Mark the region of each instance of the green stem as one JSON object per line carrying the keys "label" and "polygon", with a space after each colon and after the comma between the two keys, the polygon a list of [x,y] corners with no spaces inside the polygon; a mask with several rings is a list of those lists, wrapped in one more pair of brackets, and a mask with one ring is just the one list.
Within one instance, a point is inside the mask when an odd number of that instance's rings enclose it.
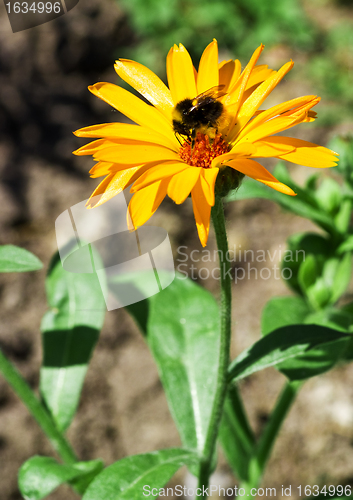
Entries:
{"label": "green stem", "polygon": [[219,361],[216,391],[207,434],[203,454],[203,458],[200,469],[199,482],[199,487],[203,487],[207,488],[211,471],[211,466],[222,416],[223,408],[227,390],[227,371],[229,363],[231,334],[231,287],[230,264],[227,258],[228,246],[225,224],[224,212],[222,199],[216,196],[215,204],[211,214],[216,236],[220,265],[221,299],[220,313],[221,321]]}
{"label": "green stem", "polygon": [[229,464],[238,478],[246,483],[249,479],[249,465],[255,445],[255,438],[249,423],[243,403],[236,383],[229,384],[227,396],[225,401],[221,427],[220,428],[219,439]]}
{"label": "green stem", "polygon": [[229,386],[228,392],[229,394],[229,399],[232,405],[232,413],[237,429],[237,435],[242,443],[243,447],[249,452],[253,448],[255,441],[254,434],[250,425],[248,419],[238,388],[237,384],[233,382]]}
{"label": "green stem", "polygon": [[48,412],[36,397],[26,382],[17,370],[0,350],[0,371],[11,386],[15,392],[26,406],[29,411],[36,420],[51,442],[54,448],[65,463],[72,464],[78,461],[78,460],[72,448],[65,438],[56,427],[51,416]]}
{"label": "green stem", "polygon": [[296,382],[287,382],[276,403],[275,407],[255,449],[253,457],[250,462],[249,467],[249,474],[250,478],[248,488],[257,487],[260,481],[276,439],[286,416],[303,382],[294,381]]}

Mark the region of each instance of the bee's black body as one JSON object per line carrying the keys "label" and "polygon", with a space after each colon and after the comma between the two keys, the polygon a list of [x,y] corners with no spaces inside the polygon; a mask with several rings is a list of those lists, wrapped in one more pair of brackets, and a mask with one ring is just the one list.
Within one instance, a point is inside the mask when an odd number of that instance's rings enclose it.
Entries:
{"label": "bee's black body", "polygon": [[204,99],[205,102],[203,102],[195,106],[192,99],[185,99],[181,101],[176,105],[175,110],[180,113],[182,120],[173,120],[173,127],[174,131],[182,135],[191,136],[193,131],[201,127],[214,127],[222,114],[224,105],[215,99],[209,97]]}
{"label": "bee's black body", "polygon": [[218,122],[224,110],[223,104],[216,99],[221,95],[225,95],[219,92],[220,87],[216,87],[192,99],[187,98],[181,101],[176,105],[173,111],[173,119],[172,123],[174,132],[192,139],[196,137],[198,131],[214,137]]}

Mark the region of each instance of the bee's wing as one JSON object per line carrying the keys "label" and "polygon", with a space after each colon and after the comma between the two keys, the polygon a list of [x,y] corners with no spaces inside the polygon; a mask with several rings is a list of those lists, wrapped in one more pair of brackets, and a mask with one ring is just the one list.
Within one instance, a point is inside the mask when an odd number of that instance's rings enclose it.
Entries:
{"label": "bee's wing", "polygon": [[200,94],[194,99],[193,98],[193,102],[196,101],[196,104],[192,106],[189,110],[189,113],[203,104],[207,101],[207,98],[212,99],[217,99],[226,95],[226,92],[221,91],[225,88],[225,85],[217,85],[219,86],[215,86]]}
{"label": "bee's wing", "polygon": [[206,91],[200,94],[196,97],[197,100],[206,98],[208,97],[216,99],[226,95],[226,92],[222,92],[225,87],[225,85],[219,85],[213,87]]}

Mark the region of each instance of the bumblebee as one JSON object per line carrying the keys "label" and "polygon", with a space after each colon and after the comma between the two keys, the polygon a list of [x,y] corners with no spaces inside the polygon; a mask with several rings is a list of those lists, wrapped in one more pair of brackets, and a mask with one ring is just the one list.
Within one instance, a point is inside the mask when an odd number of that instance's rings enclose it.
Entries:
{"label": "bumblebee", "polygon": [[225,85],[220,85],[214,87],[192,99],[187,98],[179,102],[175,107],[172,114],[172,123],[175,134],[186,136],[193,145],[197,134],[199,132],[209,136],[211,140],[216,136],[218,127],[219,120],[224,112],[224,105],[217,99],[227,94],[221,91]]}

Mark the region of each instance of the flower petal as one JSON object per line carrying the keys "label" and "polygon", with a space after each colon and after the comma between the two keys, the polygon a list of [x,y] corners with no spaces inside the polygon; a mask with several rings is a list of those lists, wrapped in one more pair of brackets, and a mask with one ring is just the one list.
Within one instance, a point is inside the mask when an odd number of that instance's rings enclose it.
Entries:
{"label": "flower petal", "polygon": [[197,89],[198,95],[214,87],[219,85],[218,57],[218,48],[217,41],[214,39],[206,48],[203,53],[200,61],[199,66],[197,80]]}
{"label": "flower petal", "polygon": [[215,184],[216,180],[219,170],[218,168],[211,168],[207,169],[202,169],[202,174],[200,178],[201,179],[201,183],[205,197],[210,206],[214,206],[215,202]]}
{"label": "flower petal", "polygon": [[235,144],[229,152],[221,156],[224,156],[228,154],[234,155],[235,154],[238,156],[250,156],[256,153],[256,147],[252,143],[243,141],[245,142],[243,142]]}
{"label": "flower petal", "polygon": [[256,145],[246,142],[242,143],[239,143],[234,146],[230,152],[224,154],[214,158],[210,167],[214,168],[231,160],[243,157],[250,157],[256,154]]}
{"label": "flower petal", "polygon": [[182,100],[186,98],[194,98],[197,94],[194,67],[190,56],[188,52],[182,44],[179,44],[179,48],[176,44],[170,50],[167,57],[167,75],[169,87],[173,98],[173,101],[175,105]]}
{"label": "flower petal", "polygon": [[144,126],[170,138],[173,133],[171,123],[162,113],[152,106],[147,104],[133,94],[122,88],[110,83],[101,82],[87,88],[92,92],[92,93],[106,102],[122,113],[133,121],[140,125]]}
{"label": "flower petal", "polygon": [[169,179],[163,179],[152,184],[142,189],[134,194],[130,201],[128,209],[128,214],[135,229],[143,225],[155,212],[167,194],[167,190]]}
{"label": "flower petal", "polygon": [[248,89],[263,82],[264,81],[272,75],[276,73],[277,72],[273,70],[269,68],[268,69],[268,65],[262,64],[260,65],[256,65],[253,69],[249,77],[246,87],[246,89]]}
{"label": "flower petal", "polygon": [[[239,107],[240,107],[262,82],[276,72],[271,69],[269,69],[267,65],[256,65],[251,72],[241,99]],[[232,113],[232,108],[234,107],[234,103],[232,106],[232,100],[225,98],[224,100],[226,101],[229,107],[228,111]],[[233,88],[232,87],[236,81],[234,78],[233,81],[229,88]],[[239,74],[240,72],[240,65],[239,67]]]}
{"label": "flower petal", "polygon": [[278,191],[288,195],[295,196],[296,194],[291,188],[280,182],[266,169],[262,165],[255,161],[247,159],[242,159],[238,160],[230,160],[227,165],[244,174],[260,182],[261,182]]}
{"label": "flower petal", "polygon": [[91,204],[91,202],[92,198],[97,197],[100,195],[103,195],[107,187],[112,180],[114,176],[114,174],[110,174],[102,181],[100,183],[97,187],[93,192],[86,204],[87,208],[93,208],[98,203]]}
{"label": "flower petal", "polygon": [[[138,141],[130,139],[120,138],[122,139],[107,139],[106,138],[93,141],[81,147],[72,153],[78,156],[89,155],[94,155],[100,151],[110,148],[114,148],[129,147],[131,153],[137,148],[146,146],[149,147],[157,147],[164,148],[164,145],[159,145],[153,142]],[[166,149],[171,150],[171,147]]]}
{"label": "flower petal", "polygon": [[[247,142],[255,142],[261,140],[265,137],[281,132],[294,126],[306,121],[307,112],[304,112],[299,115],[288,116],[282,115],[276,118],[274,118],[264,123],[240,139],[239,140],[240,143]],[[238,144],[238,138],[236,138],[236,144]]]}
{"label": "flower petal", "polygon": [[232,88],[239,77],[241,72],[241,65],[239,60],[230,60],[228,61],[224,61],[219,64],[219,85],[225,85],[224,92],[228,92],[228,89]]}
{"label": "flower petal", "polygon": [[204,169],[196,167],[190,167],[174,175],[169,182],[167,194],[177,204],[183,203],[188,196],[195,185],[200,176],[202,170]]}
{"label": "flower petal", "polygon": [[282,68],[277,72],[276,72],[258,86],[256,90],[251,94],[241,107],[238,114],[236,125],[229,135],[230,142],[236,133],[237,134],[247,123],[266,98],[278,84],[282,79],[292,68],[294,63],[291,61],[282,66]]}
{"label": "flower petal", "polygon": [[207,202],[202,186],[200,178],[199,179],[191,192],[193,207],[194,214],[198,233],[200,241],[203,247],[206,246],[209,234],[211,207]]}
{"label": "flower petal", "polygon": [[293,111],[303,106],[310,105],[312,108],[318,101],[317,96],[311,95],[300,97],[279,104],[261,112],[256,115],[242,130],[236,139],[238,141],[267,121],[277,116],[290,111]]}
{"label": "flower petal", "polygon": [[143,144],[138,144],[134,145],[128,144],[117,144],[112,147],[108,147],[103,149],[99,149],[95,152],[94,157],[97,160],[107,161],[120,164],[135,165],[153,161],[174,160],[180,160],[179,156],[173,151],[167,148],[152,144],[147,143]]}
{"label": "flower petal", "polygon": [[336,166],[338,160],[337,153],[327,148],[303,140],[287,137],[279,136],[277,137],[268,137],[264,139],[264,142],[275,147],[280,146],[291,146],[296,149],[290,152],[278,155],[278,157],[291,162],[310,167],[319,168],[327,168]]}
{"label": "flower petal", "polygon": [[255,51],[252,56],[249,62],[235,84],[230,90],[227,97],[224,100],[224,104],[226,105],[228,113],[231,113],[232,119],[229,124],[227,130],[224,131],[224,134],[229,142],[229,138],[228,136],[232,134],[234,128],[237,121],[237,117],[238,113],[246,87],[252,71],[265,45],[261,44]]}
{"label": "flower petal", "polygon": [[288,144],[277,144],[271,141],[261,140],[263,141],[258,141],[254,143],[256,149],[253,155],[249,155],[252,157],[263,157],[261,158],[270,157],[279,157],[279,155],[286,154],[291,152],[295,150],[295,147]]}
{"label": "flower petal", "polygon": [[93,166],[89,171],[91,179],[92,178],[99,178],[99,177],[108,175],[111,173],[110,168],[114,165],[113,163],[105,162],[99,162]]}
{"label": "flower petal", "polygon": [[179,144],[174,134],[167,137],[148,128],[138,125],[122,123],[106,123],[104,124],[94,125],[80,129],[74,132],[74,135],[79,137],[96,138],[100,137],[110,139],[128,139],[146,142],[151,142],[178,150]]}
{"label": "flower petal", "polygon": [[131,190],[132,193],[144,188],[147,186],[165,178],[169,178],[175,175],[184,170],[189,168],[189,165],[181,161],[173,163],[167,162],[169,163],[158,164],[147,170],[135,183]]}
{"label": "flower petal", "polygon": [[240,76],[236,81],[233,87],[230,86],[228,96],[224,101],[226,105],[235,105],[234,112],[236,115],[238,110],[236,106],[240,104],[242,96],[246,88],[251,74],[261,53],[265,46],[262,43],[254,52],[249,62],[242,72]]}
{"label": "flower petal", "polygon": [[136,174],[143,172],[146,167],[143,164],[142,166],[134,167],[121,171],[117,173],[110,173],[98,186],[92,194],[86,205],[89,208],[93,208],[101,205],[125,189],[128,185],[132,183]]}
{"label": "flower petal", "polygon": [[152,104],[158,109],[170,120],[172,111],[174,106],[170,90],[167,87],[158,76],[142,64],[126,59],[120,59],[116,61],[114,68],[119,76],[147,99]]}
{"label": "flower petal", "polygon": [[91,155],[95,153],[97,151],[106,147],[112,146],[112,142],[105,139],[98,139],[100,140],[93,141],[81,147],[71,153],[77,156]]}

